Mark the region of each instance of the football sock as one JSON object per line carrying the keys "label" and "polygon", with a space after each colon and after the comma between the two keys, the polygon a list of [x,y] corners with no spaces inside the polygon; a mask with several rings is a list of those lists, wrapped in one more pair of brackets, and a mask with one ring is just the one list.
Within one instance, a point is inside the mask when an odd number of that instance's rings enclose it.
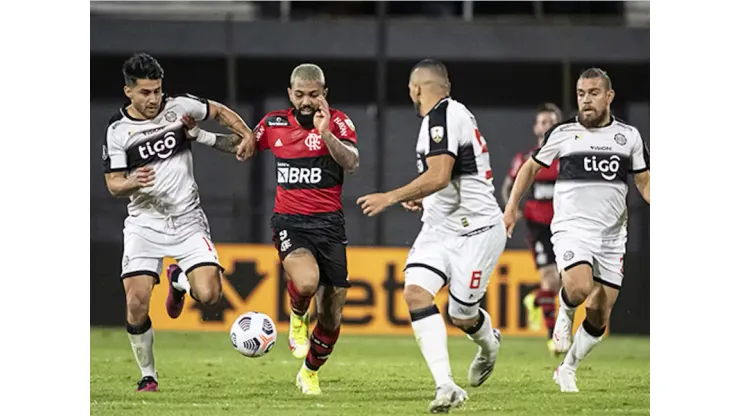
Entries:
{"label": "football sock", "polygon": [[287,281],[287,288],[290,299],[291,309],[294,314],[300,316],[304,316],[308,310],[311,300],[313,293],[308,295],[301,295],[295,286],[292,281]]}
{"label": "football sock", "polygon": [[606,327],[598,328],[594,327],[586,318],[576,332],[573,345],[568,352],[563,363],[573,368],[577,368],[578,365],[602,339],[605,332]]}
{"label": "football sock", "polygon": [[172,274],[172,286],[176,289],[188,293],[190,292],[190,284],[185,273],[179,268]]}
{"label": "football sock", "polygon": [[568,317],[572,322],[576,309],[578,305],[575,305],[571,303],[567,296],[567,293],[565,292],[565,288],[561,288],[560,293],[560,311],[566,313]]}
{"label": "football sock", "polygon": [[452,379],[447,346],[447,335],[445,323],[436,305],[410,311],[411,323],[417,342],[433,376],[437,387],[454,382]]}
{"label": "football sock", "polygon": [[468,338],[475,342],[480,347],[483,354],[489,355],[495,352],[500,342],[495,335],[492,327],[490,315],[483,309],[479,309],[479,316],[478,321],[474,327],[463,331],[467,333]]}
{"label": "football sock", "polygon": [[157,375],[155,369],[155,364],[153,348],[154,338],[151,320],[147,315],[146,321],[139,325],[134,325],[127,323],[126,328],[136,360],[140,368],[143,377],[150,376],[157,379]]}
{"label": "football sock", "polygon": [[541,308],[546,327],[548,331],[548,339],[552,338],[553,331],[555,323],[555,293],[549,290],[538,289],[535,296],[535,304]]}
{"label": "football sock", "polygon": [[340,327],[333,331],[329,331],[322,328],[317,323],[310,337],[310,346],[308,354],[305,360],[305,365],[309,370],[316,371],[327,361],[340,334]]}

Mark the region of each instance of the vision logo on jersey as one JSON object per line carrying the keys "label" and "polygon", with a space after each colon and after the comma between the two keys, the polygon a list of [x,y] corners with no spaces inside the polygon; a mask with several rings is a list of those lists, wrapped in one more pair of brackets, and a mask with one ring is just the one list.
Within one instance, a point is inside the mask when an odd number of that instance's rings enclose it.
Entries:
{"label": "vision logo on jersey", "polygon": [[151,142],[147,142],[138,146],[138,151],[141,158],[145,160],[154,155],[156,155],[161,159],[169,158],[174,152],[177,145],[177,141],[174,132],[167,132],[162,139]]}
{"label": "vision logo on jersey", "polygon": [[603,178],[610,181],[615,179],[620,167],[620,157],[616,155],[612,155],[608,160],[606,159],[597,160],[597,156],[584,157],[584,170],[587,172],[599,172]]}

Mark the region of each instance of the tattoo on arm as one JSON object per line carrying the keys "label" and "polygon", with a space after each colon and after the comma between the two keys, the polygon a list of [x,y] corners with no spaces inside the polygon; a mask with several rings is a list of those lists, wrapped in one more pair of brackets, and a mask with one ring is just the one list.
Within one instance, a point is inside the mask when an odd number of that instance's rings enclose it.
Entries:
{"label": "tattoo on arm", "polygon": [[359,157],[356,148],[348,146],[343,143],[332,134],[331,137],[327,137],[324,141],[333,159],[344,169],[349,171],[353,171],[359,166]]}
{"label": "tattoo on arm", "polygon": [[217,150],[228,153],[235,153],[238,145],[242,141],[242,137],[237,134],[216,134],[216,140],[213,146]]}

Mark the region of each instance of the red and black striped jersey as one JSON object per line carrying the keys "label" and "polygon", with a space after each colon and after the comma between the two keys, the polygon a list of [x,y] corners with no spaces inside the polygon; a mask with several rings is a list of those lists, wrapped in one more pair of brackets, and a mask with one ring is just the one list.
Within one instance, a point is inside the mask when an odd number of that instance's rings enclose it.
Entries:
{"label": "red and black striped jersey", "polygon": [[[554,160],[550,167],[542,167],[535,176],[533,184],[525,196],[524,209],[524,216],[527,220],[538,223],[549,225],[552,220],[554,214],[553,201],[554,190],[559,168],[558,160]],[[514,181],[521,167],[532,155],[536,149],[519,153],[513,158],[508,175]]]}
{"label": "red and black striped jersey", "polygon": [[[294,109],[269,112],[254,129],[258,150],[270,149],[276,158],[277,187],[273,211],[275,215],[298,224],[310,226],[311,220],[321,218],[343,223],[343,211],[341,195],[344,178],[344,170],[332,157],[321,136],[315,128],[307,129],[301,126],[294,116]],[[356,146],[357,139],[354,125],[346,114],[336,109],[330,109],[332,133],[340,140]]]}

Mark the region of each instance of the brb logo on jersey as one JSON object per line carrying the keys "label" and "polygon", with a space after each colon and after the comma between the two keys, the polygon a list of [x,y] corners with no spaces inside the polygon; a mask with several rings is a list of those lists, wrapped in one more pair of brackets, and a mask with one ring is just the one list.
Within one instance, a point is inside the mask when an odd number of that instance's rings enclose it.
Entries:
{"label": "brb logo on jersey", "polygon": [[177,144],[174,132],[170,131],[165,134],[164,137],[157,140],[144,143],[139,145],[138,148],[139,154],[142,159],[147,159],[156,154],[161,159],[165,159],[169,157],[173,154]]}
{"label": "brb logo on jersey", "polygon": [[306,138],[304,142],[308,149],[313,151],[317,151],[321,149],[322,143],[321,136],[315,133],[310,133]]}
{"label": "brb logo on jersey", "polygon": [[608,160],[606,159],[598,160],[596,156],[588,156],[584,158],[584,170],[588,172],[599,172],[603,178],[610,181],[615,179],[620,167],[620,157],[616,155],[611,155]]}
{"label": "brb logo on jersey", "polygon": [[319,184],[322,178],[322,171],[320,167],[306,168],[292,167],[284,163],[279,163],[277,169],[277,184]]}

